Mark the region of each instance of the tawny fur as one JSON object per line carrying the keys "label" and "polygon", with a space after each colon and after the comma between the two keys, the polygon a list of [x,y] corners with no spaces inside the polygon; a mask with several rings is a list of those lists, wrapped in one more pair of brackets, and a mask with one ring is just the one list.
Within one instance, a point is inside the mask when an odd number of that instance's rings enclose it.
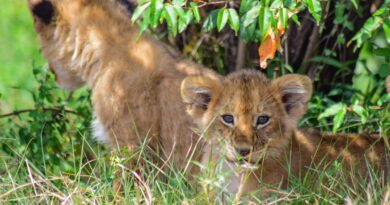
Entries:
{"label": "tawny fur", "polygon": [[[63,88],[72,90],[80,87],[85,83],[92,91],[92,103],[96,118],[94,124],[96,134],[99,139],[113,147],[127,147],[131,150],[145,143],[164,161],[170,156],[170,162],[178,169],[183,168],[189,160],[199,137],[191,131],[192,120],[185,112],[185,108],[180,96],[180,83],[187,76],[191,74],[203,74],[215,79],[219,77],[214,72],[190,61],[184,59],[173,49],[147,34],[139,35],[139,27],[132,24],[126,11],[117,3],[113,0],[29,0],[29,4],[40,40],[42,53],[48,61],[50,69],[55,73],[57,83]],[[53,10],[53,17],[50,19],[50,4]]]}
{"label": "tawny fur", "polygon": [[[374,135],[340,134],[321,133],[310,129],[296,129],[298,121],[306,111],[307,103],[311,96],[312,90],[312,83],[308,77],[294,74],[283,76],[272,81],[268,79],[259,72],[253,71],[240,71],[232,74],[221,80],[211,79],[205,76],[199,75],[187,77],[182,84],[181,90],[183,101],[187,103],[187,111],[194,119],[200,129],[209,140],[208,151],[212,154],[203,157],[218,159],[223,154],[226,159],[224,166],[228,170],[233,170],[234,174],[227,181],[226,190],[235,193],[245,193],[257,190],[261,187],[274,186],[286,187],[293,175],[302,180],[309,169],[322,171],[327,168],[336,160],[342,163],[348,182],[354,179],[367,180],[369,166],[376,171],[384,183],[389,180],[390,155],[383,136]],[[234,124],[229,124],[224,123],[222,116],[227,114],[234,116]],[[264,124],[257,124],[256,120],[259,116],[268,116],[269,120]],[[239,150],[250,150],[249,154],[241,156]],[[207,163],[210,160],[205,158],[203,162]]]}

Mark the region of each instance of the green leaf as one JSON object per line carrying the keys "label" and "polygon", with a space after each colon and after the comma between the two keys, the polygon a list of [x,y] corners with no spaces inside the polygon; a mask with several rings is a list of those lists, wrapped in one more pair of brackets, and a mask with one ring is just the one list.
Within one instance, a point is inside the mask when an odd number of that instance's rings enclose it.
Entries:
{"label": "green leaf", "polygon": [[268,7],[270,4],[272,0],[266,0],[262,1],[263,4],[261,5]]}
{"label": "green leaf", "polygon": [[271,14],[271,18],[268,20],[270,20],[270,24],[273,31],[277,31],[278,27],[278,24],[279,20],[280,19],[276,18],[273,17],[279,15],[275,13],[277,13],[277,10],[270,10]]}
{"label": "green leaf", "polygon": [[151,24],[153,28],[156,28],[158,24],[159,19],[163,9],[163,4],[161,0],[151,0],[150,11]]}
{"label": "green leaf", "polygon": [[228,9],[229,16],[228,20],[230,27],[234,30],[236,35],[237,35],[237,33],[239,29],[240,25],[239,18],[237,11],[235,9],[229,8],[231,9]]}
{"label": "green leaf", "polygon": [[356,45],[354,49],[355,52],[356,50],[356,49],[360,47],[365,43],[367,39],[371,37],[373,32],[381,26],[383,22],[383,19],[377,16],[373,16],[366,21],[364,25],[354,37],[348,42],[347,46],[353,42],[351,41],[356,41]]}
{"label": "green leaf", "polygon": [[137,38],[139,38],[142,34],[148,27],[148,26],[150,23],[150,9],[147,9],[146,11],[145,9],[144,16],[142,23],[140,27],[140,31]]}
{"label": "green leaf", "polygon": [[386,12],[386,8],[385,7],[383,7],[387,5],[386,4],[382,5],[382,7],[380,9],[376,10],[374,14],[372,15],[375,16],[380,16]]}
{"label": "green leaf", "polygon": [[285,8],[281,8],[279,12],[279,16],[284,28],[287,28],[288,24],[288,10]]}
{"label": "green leaf", "polygon": [[186,14],[183,8],[179,6],[175,5],[173,6],[176,12],[177,15],[178,13],[179,18],[184,20],[184,22],[186,18]]}
{"label": "green leaf", "polygon": [[281,8],[283,2],[281,1],[283,0],[274,0],[271,5],[270,8],[273,9],[277,9]]}
{"label": "green leaf", "polygon": [[346,108],[346,105],[343,103],[339,103],[335,104],[328,108],[318,116],[318,119],[322,119],[328,117],[336,115],[336,114]]}
{"label": "green leaf", "polygon": [[225,9],[225,8],[221,8],[223,9],[220,9],[218,13],[217,24],[218,31],[221,31],[225,26],[228,20],[229,14],[228,10]]}
{"label": "green leaf", "polygon": [[353,105],[352,107],[352,111],[359,115],[363,124],[365,124],[367,121],[367,117],[368,115],[366,111],[362,106],[358,105]]}
{"label": "green leaf", "polygon": [[300,23],[297,15],[295,14],[291,16],[291,18],[296,24],[296,26],[297,24],[299,28],[301,25],[301,23]]}
{"label": "green leaf", "polygon": [[193,18],[193,14],[191,10],[188,10],[185,15],[185,19],[180,19],[179,22],[178,29],[179,33],[183,32],[187,27],[189,25]]}
{"label": "green leaf", "polygon": [[208,32],[215,28],[217,26],[217,22],[218,14],[219,10],[213,10],[209,15],[205,21],[203,25],[203,28]]}
{"label": "green leaf", "polygon": [[[243,0],[242,2],[241,0],[239,12],[240,16],[242,16],[251,10],[252,8],[260,5],[260,2],[256,0]],[[260,1],[264,4],[265,4],[265,1]]]}
{"label": "green leaf", "polygon": [[196,3],[192,2],[190,4],[192,12],[193,12],[196,22],[199,23],[200,21],[200,15],[199,11],[198,6]]}
{"label": "green leaf", "polygon": [[385,34],[386,39],[389,44],[390,44],[390,17],[388,17],[387,19],[386,17],[383,27]]}
{"label": "green leaf", "polygon": [[144,3],[150,2],[150,0],[137,0],[138,5],[140,5]]}
{"label": "green leaf", "polygon": [[261,6],[254,6],[256,7],[252,7],[244,16],[245,16],[243,23],[243,26],[246,27],[247,27],[252,24],[255,23],[255,22],[259,15],[260,7]]}
{"label": "green leaf", "polygon": [[390,63],[386,63],[388,64],[383,64],[381,65],[379,70],[378,73],[380,77],[384,78],[388,76],[389,74],[390,76],[390,68],[389,70],[390,66]]}
{"label": "green leaf", "polygon": [[309,11],[317,22],[317,23],[321,20],[322,10],[321,5],[319,0],[306,0],[306,2],[308,5],[308,7]]}
{"label": "green leaf", "polygon": [[337,68],[341,69],[344,68],[344,64],[337,60],[331,57],[321,56],[316,56],[312,58],[308,61],[313,62],[321,63],[325,64],[330,65]]}
{"label": "green leaf", "polygon": [[373,52],[375,55],[382,56],[387,57],[385,56],[390,56],[390,48],[378,48],[373,51]]}
{"label": "green leaf", "polygon": [[358,7],[358,3],[357,0],[351,0],[351,2],[357,11]]}
{"label": "green leaf", "polygon": [[298,8],[298,1],[294,0],[285,0],[284,3],[284,7],[286,8],[293,9]]}
{"label": "green leaf", "polygon": [[384,95],[379,98],[377,102],[377,105],[382,106],[386,103],[386,104],[390,102],[390,93],[388,93]]}
{"label": "green leaf", "polygon": [[328,97],[332,96],[336,96],[342,94],[343,92],[344,91],[340,88],[334,88],[336,89],[332,89],[327,95]]}
{"label": "green leaf", "polygon": [[183,32],[187,27],[189,25],[185,23],[185,21],[179,20],[178,23],[178,33],[179,33]]}
{"label": "green leaf", "polygon": [[[179,5],[175,5],[173,6],[175,10],[179,17],[178,24],[178,32],[180,33],[184,31],[187,27],[190,22],[187,19],[192,17],[192,13],[193,12],[189,11],[186,13],[184,9],[180,6]],[[187,13],[191,14],[187,16]]]}
{"label": "green leaf", "polygon": [[[256,29],[256,25],[255,23],[248,25],[250,26],[244,27],[242,23],[240,24],[239,37],[242,39],[246,41],[253,40],[253,35],[254,37]],[[245,17],[246,16],[242,17],[245,18]]]}
{"label": "green leaf", "polygon": [[191,10],[187,10],[186,14],[186,18],[185,19],[187,24],[190,24],[194,17],[194,15]]}
{"label": "green leaf", "polygon": [[186,4],[186,0],[173,0],[172,4],[173,2],[173,5],[182,7],[183,6]]}
{"label": "green leaf", "polygon": [[270,19],[272,15],[271,11],[266,7],[261,7],[259,13],[258,21],[260,34],[262,37],[263,39],[268,30],[270,25]]}
{"label": "green leaf", "polygon": [[346,106],[344,106],[335,116],[333,119],[333,127],[332,131],[335,133],[337,130],[342,124],[344,120],[346,112]]}
{"label": "green leaf", "polygon": [[151,3],[149,2],[147,3],[137,7],[134,12],[131,19],[132,23],[133,23],[144,13],[146,9],[150,7]]}
{"label": "green leaf", "polygon": [[242,15],[248,11],[250,7],[250,6],[249,2],[251,1],[246,0],[242,0],[240,3],[240,7],[239,11],[240,15]]}
{"label": "green leaf", "polygon": [[285,64],[284,66],[287,71],[291,73],[294,73],[294,70],[292,66],[288,64]]}
{"label": "green leaf", "polygon": [[170,31],[170,33],[174,36],[176,36],[177,32],[177,26],[178,28],[177,21],[177,15],[173,6],[169,4],[165,3],[164,6],[165,17],[167,21],[168,27]]}
{"label": "green leaf", "polygon": [[333,21],[334,24],[341,24],[346,21],[348,20],[348,16],[345,13],[346,8],[346,4],[341,2],[336,2],[335,11],[335,17]]}

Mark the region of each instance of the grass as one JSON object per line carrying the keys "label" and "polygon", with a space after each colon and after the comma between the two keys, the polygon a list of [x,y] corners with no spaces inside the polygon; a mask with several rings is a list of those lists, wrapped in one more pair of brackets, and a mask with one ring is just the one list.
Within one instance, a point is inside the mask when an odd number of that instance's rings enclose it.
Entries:
{"label": "grass", "polygon": [[[141,154],[141,158],[146,162],[135,171],[127,168],[123,165],[134,156],[124,149],[117,153],[111,154],[103,147],[97,144],[90,136],[89,124],[91,120],[89,94],[85,89],[72,93],[63,92],[55,86],[53,76],[47,73],[45,69],[33,68],[38,86],[32,93],[36,110],[28,112],[8,118],[0,127],[0,185],[0,204],[142,204],[234,204],[236,196],[225,193],[220,185],[227,173],[222,173],[210,167],[202,174],[195,177],[202,186],[194,187],[190,186],[189,178],[184,173],[176,172],[168,167],[162,171]],[[330,169],[324,170],[315,167],[305,176],[300,179],[290,176],[290,183],[287,189],[277,189],[278,194],[273,194],[266,198],[262,197],[258,194],[253,195],[253,200],[259,204],[359,204],[363,203],[372,204],[388,204],[390,200],[390,184],[383,185],[378,181],[384,177],[371,173],[368,181],[374,182],[369,185],[364,181],[356,181],[351,185],[347,183],[350,173],[345,173],[338,162],[331,164]],[[115,190],[113,183],[119,181],[123,186],[121,191]],[[215,199],[210,197],[209,192],[214,192]]]}
{"label": "grass", "polygon": [[43,65],[44,61],[39,52],[38,43],[35,32],[34,33],[33,23],[27,8],[27,4],[25,0],[4,0],[1,2],[0,13],[0,31],[1,35],[0,40],[0,92],[1,96],[0,103],[0,110],[7,111],[16,109],[31,108],[33,105],[33,100],[29,92],[29,91],[37,86],[32,73],[32,64]]}
{"label": "grass", "polygon": [[[142,203],[163,204],[203,204],[234,203],[235,197],[223,192],[220,183],[226,173],[220,173],[212,170],[197,178],[203,186],[191,187],[188,178],[185,174],[168,169],[170,173],[161,172],[153,163],[147,163],[140,171],[128,170],[124,165],[130,155],[124,150],[116,154],[111,154],[103,147],[97,144],[90,136],[91,106],[89,100],[89,92],[84,89],[71,93],[60,90],[54,85],[53,78],[42,66],[45,62],[39,53],[36,37],[25,0],[3,0],[0,9],[0,95],[0,115],[22,109],[30,109],[23,113],[0,119],[0,204],[138,204]],[[372,173],[368,176],[374,183],[370,185],[360,181],[348,186],[346,176],[350,173],[343,173],[338,163],[334,163],[328,171],[315,168],[303,179],[290,177],[291,182],[286,190],[278,189],[279,194],[266,198],[255,195],[256,203],[288,204],[390,204],[390,184],[382,185],[377,179],[383,178]],[[113,188],[113,183],[116,177],[123,185],[122,194]],[[209,191],[214,191],[217,198],[210,198]],[[372,126],[388,130],[379,123]],[[377,117],[384,119],[384,114],[379,113]]]}
{"label": "grass", "polygon": [[[234,204],[235,196],[223,192],[220,183],[226,173],[220,173],[215,169],[197,179],[203,184],[198,187],[191,187],[187,177],[183,173],[171,171],[168,175],[165,171],[162,172],[146,159],[143,166],[139,166],[137,171],[131,170],[122,165],[132,157],[125,149],[116,154],[108,155],[106,151],[98,147],[85,136],[77,140],[82,141],[80,153],[73,153],[74,160],[80,156],[84,156],[82,160],[76,160],[72,164],[73,173],[69,172],[62,172],[56,175],[51,171],[43,169],[41,165],[33,162],[29,156],[25,155],[18,156],[18,163],[7,163],[8,159],[2,158],[2,165],[0,181],[0,203],[27,204],[136,204]],[[372,184],[356,179],[352,185],[347,183],[352,174],[344,172],[339,163],[331,163],[331,168],[327,170],[313,167],[311,171],[303,179],[290,178],[291,182],[286,190],[277,190],[277,194],[273,194],[267,198],[261,197],[258,193],[252,196],[256,204],[356,204],[390,204],[390,186],[381,184],[382,176],[378,176],[371,172],[367,180],[373,182]],[[114,179],[119,180],[123,186],[120,192],[113,187]],[[216,198],[209,198],[212,190],[215,194]],[[72,146],[73,150],[77,150],[79,146]],[[245,201],[245,197],[240,199]]]}

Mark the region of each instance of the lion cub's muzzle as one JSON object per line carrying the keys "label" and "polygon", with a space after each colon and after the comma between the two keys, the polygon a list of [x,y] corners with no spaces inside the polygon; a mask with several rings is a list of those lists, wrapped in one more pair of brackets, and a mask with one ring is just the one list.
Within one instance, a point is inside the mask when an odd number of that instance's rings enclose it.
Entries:
{"label": "lion cub's muzzle", "polygon": [[256,166],[260,163],[261,163],[259,159],[256,155],[257,154],[252,147],[253,146],[242,146],[232,145],[228,145],[227,147],[227,151],[226,160],[232,163],[238,164],[239,165],[243,165],[248,164],[246,165]]}
{"label": "lion cub's muzzle", "polygon": [[246,158],[252,153],[253,149],[253,142],[252,137],[238,137],[240,138],[235,138],[233,141],[233,145],[232,145],[234,149],[236,155],[237,155],[242,158]]}
{"label": "lion cub's muzzle", "polygon": [[235,140],[231,143],[228,143],[226,147],[227,148],[226,159],[228,161],[244,167],[257,167],[262,163],[264,156],[264,150],[262,149],[258,149],[254,147],[254,142],[248,141],[239,140]]}
{"label": "lion cub's muzzle", "polygon": [[263,160],[255,160],[250,157],[253,155],[253,152],[249,152],[247,156],[245,157],[238,156],[233,160],[228,157],[226,157],[226,161],[227,161],[232,164],[234,164],[237,166],[241,167],[245,169],[257,169],[260,165],[262,161]]}
{"label": "lion cub's muzzle", "polygon": [[248,156],[251,151],[251,149],[249,148],[235,148],[236,152],[242,157],[244,157]]}

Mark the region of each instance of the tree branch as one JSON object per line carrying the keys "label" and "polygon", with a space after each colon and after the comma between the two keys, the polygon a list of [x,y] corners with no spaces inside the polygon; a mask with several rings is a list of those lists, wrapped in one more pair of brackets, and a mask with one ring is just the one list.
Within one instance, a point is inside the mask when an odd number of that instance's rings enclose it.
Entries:
{"label": "tree branch", "polygon": [[230,1],[216,1],[212,2],[200,1],[202,3],[197,7],[200,8],[211,5],[225,4],[225,5]]}
{"label": "tree branch", "polygon": [[22,114],[31,112],[39,110],[44,111],[59,112],[64,111],[64,112],[80,116],[80,114],[74,111],[65,109],[53,108],[40,108],[36,109],[27,109],[15,111],[7,114],[0,115],[0,118],[3,118],[17,116]]}
{"label": "tree branch", "polygon": [[243,68],[245,65],[246,48],[246,43],[243,41],[239,39],[238,42],[238,46],[237,46],[238,48],[236,60],[236,65],[235,70],[243,69]]}

